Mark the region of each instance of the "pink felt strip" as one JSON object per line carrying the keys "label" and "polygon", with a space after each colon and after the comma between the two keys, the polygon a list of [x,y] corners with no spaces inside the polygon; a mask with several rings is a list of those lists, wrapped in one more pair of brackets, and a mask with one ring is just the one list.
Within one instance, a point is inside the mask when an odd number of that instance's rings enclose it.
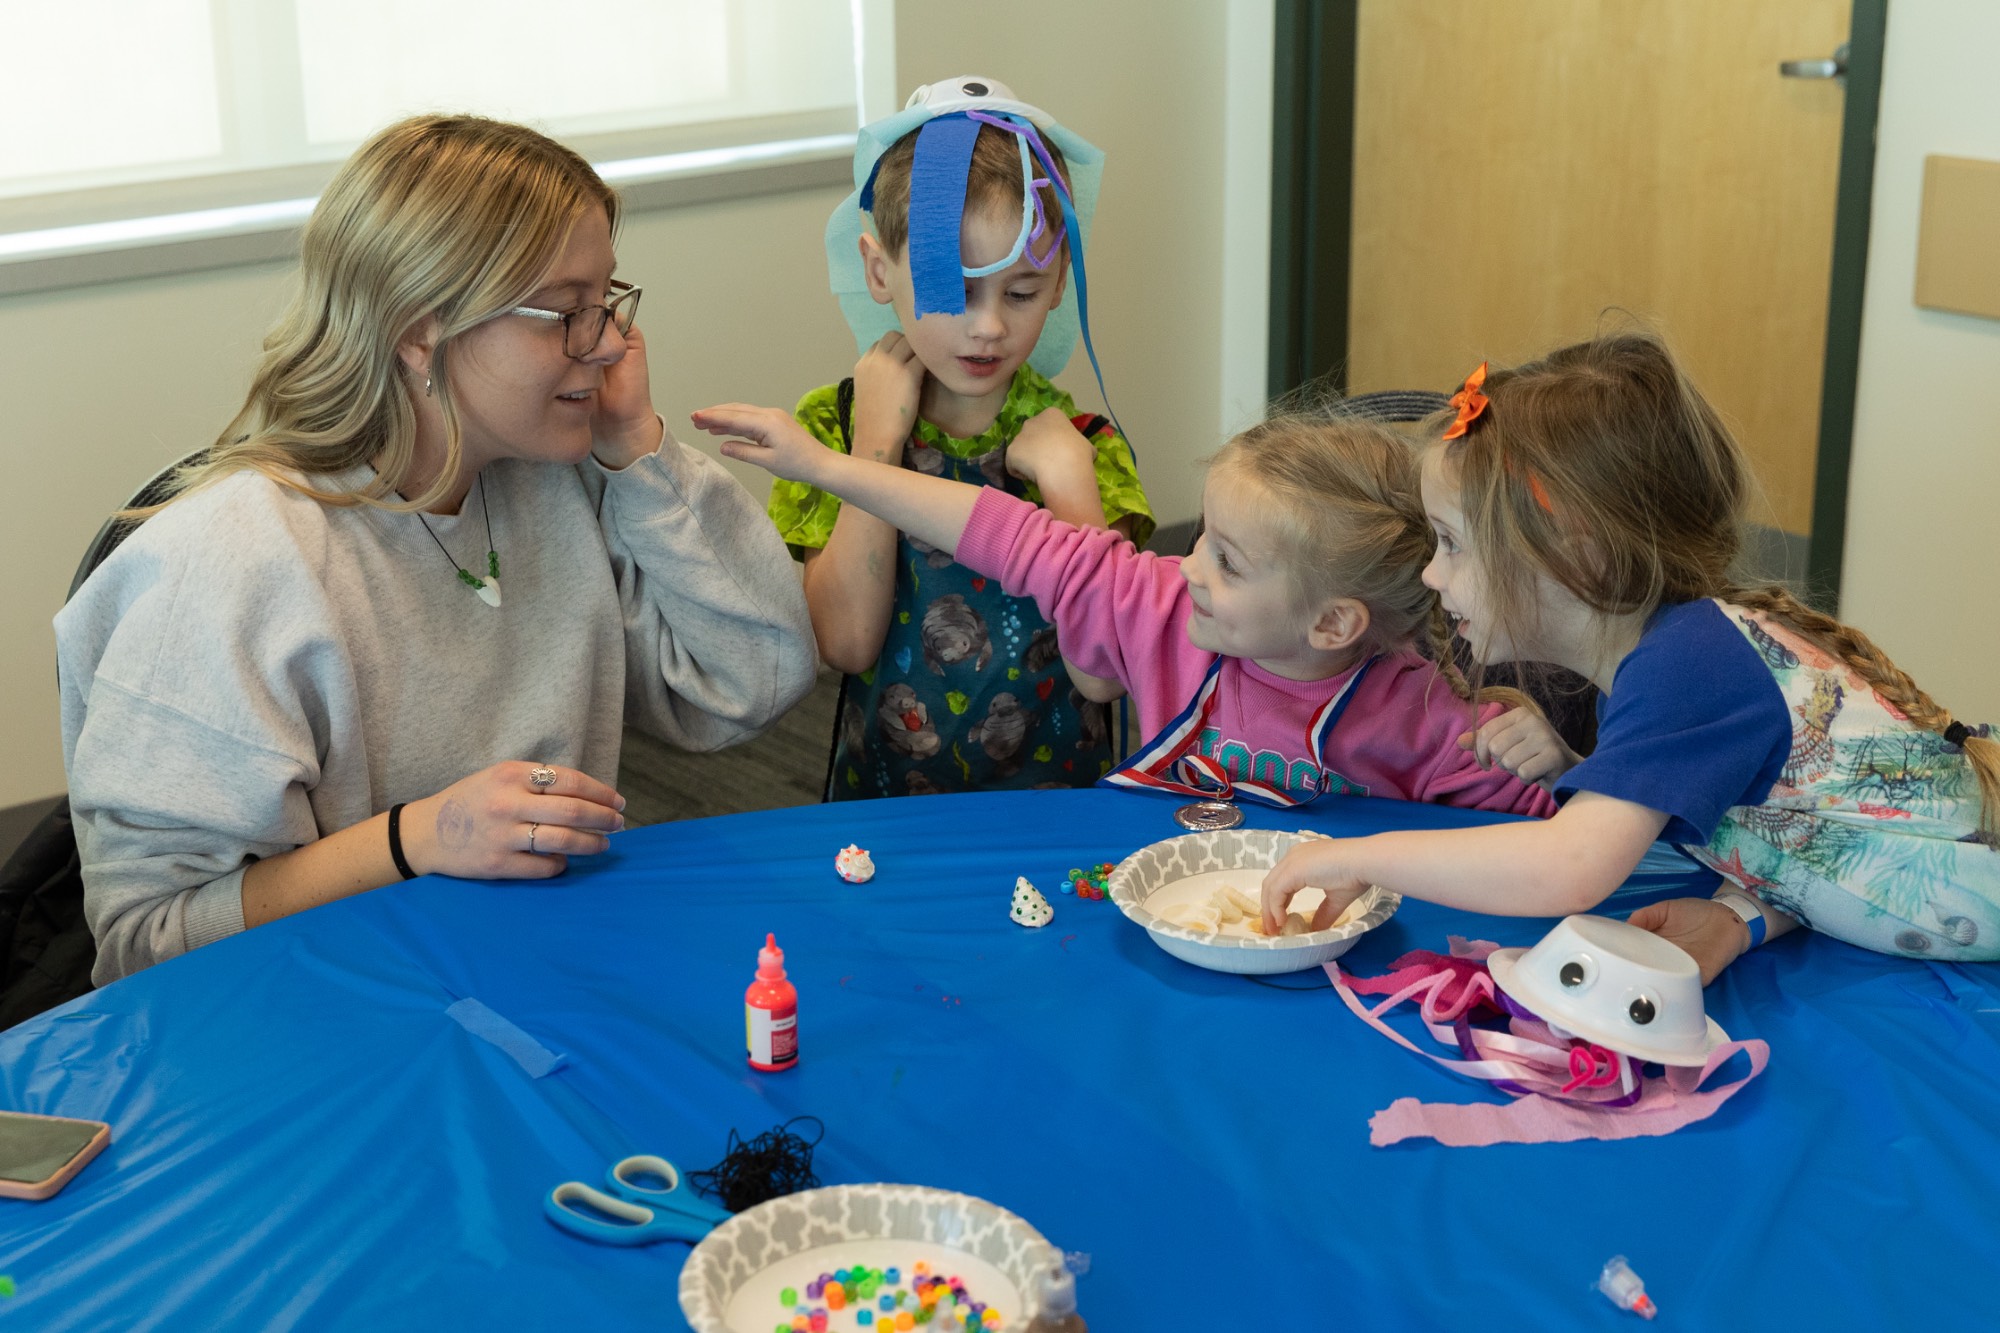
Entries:
{"label": "pink felt strip", "polygon": [[[1495,1143],[1569,1142],[1586,1139],[1612,1140],[1663,1135],[1707,1118],[1767,1067],[1769,1046],[1761,1040],[1747,1040],[1719,1046],[1701,1070],[1674,1070],[1665,1078],[1647,1079],[1637,1105],[1613,1113],[1542,1096],[1521,1097],[1506,1104],[1427,1104],[1403,1097],[1370,1118],[1370,1144],[1381,1147],[1413,1138],[1430,1138],[1445,1146],[1483,1146]],[[1739,1050],[1748,1053],[1752,1068],[1744,1077],[1705,1091],[1691,1090]]]}
{"label": "pink felt strip", "polygon": [[[1496,993],[1489,973],[1464,965],[1476,949],[1481,960],[1494,946],[1452,937],[1453,957],[1420,953],[1403,956],[1388,977],[1357,979],[1345,976],[1334,962],[1324,967],[1349,1011],[1398,1045],[1461,1075],[1493,1081],[1516,1098],[1508,1104],[1446,1105],[1400,1099],[1371,1119],[1371,1142],[1378,1146],[1424,1136],[1450,1146],[1475,1146],[1498,1142],[1551,1142],[1661,1135],[1706,1118],[1765,1068],[1769,1048],[1761,1041],[1732,1042],[1713,1052],[1702,1069],[1670,1068],[1665,1076],[1640,1080],[1639,1061],[1556,1036],[1541,1020],[1515,1016],[1506,1031],[1470,1027],[1463,1015],[1483,1000],[1493,1004]],[[1382,1015],[1409,999],[1417,999],[1426,1031],[1442,1045],[1480,1058],[1452,1059],[1424,1050],[1383,1022]],[[1699,1085],[1737,1050],[1749,1052],[1752,1069],[1742,1078],[1703,1092]],[[1357,996],[1360,991],[1388,996],[1370,1009]]]}

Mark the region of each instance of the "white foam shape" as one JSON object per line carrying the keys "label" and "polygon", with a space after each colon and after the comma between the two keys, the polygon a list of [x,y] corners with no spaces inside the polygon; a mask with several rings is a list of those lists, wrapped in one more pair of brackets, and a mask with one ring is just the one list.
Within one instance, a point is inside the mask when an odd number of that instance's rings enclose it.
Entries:
{"label": "white foam shape", "polygon": [[1038,928],[1047,925],[1053,918],[1053,908],[1037,888],[1023,877],[1018,876],[1010,907],[1010,919],[1023,927]]}
{"label": "white foam shape", "polygon": [[852,883],[864,883],[871,879],[875,872],[875,866],[868,851],[851,844],[837,853],[834,864],[837,874],[843,879]]}

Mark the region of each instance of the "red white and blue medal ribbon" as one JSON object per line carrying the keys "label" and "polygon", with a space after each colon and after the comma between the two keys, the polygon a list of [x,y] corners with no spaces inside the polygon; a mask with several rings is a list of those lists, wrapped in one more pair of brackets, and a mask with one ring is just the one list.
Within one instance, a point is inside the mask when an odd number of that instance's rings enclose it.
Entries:
{"label": "red white and blue medal ribbon", "polygon": [[1355,690],[1377,659],[1371,658],[1361,664],[1340,689],[1316,710],[1307,730],[1308,751],[1319,770],[1313,792],[1303,795],[1247,777],[1233,781],[1217,759],[1200,753],[1195,747],[1213,709],[1223,660],[1219,655],[1209,668],[1198,691],[1188,705],[1133,757],[1131,763],[1102,777],[1099,784],[1225,801],[1243,798],[1278,807],[1293,807],[1307,804],[1324,794],[1334,779],[1325,762],[1325,742],[1352,700]]}

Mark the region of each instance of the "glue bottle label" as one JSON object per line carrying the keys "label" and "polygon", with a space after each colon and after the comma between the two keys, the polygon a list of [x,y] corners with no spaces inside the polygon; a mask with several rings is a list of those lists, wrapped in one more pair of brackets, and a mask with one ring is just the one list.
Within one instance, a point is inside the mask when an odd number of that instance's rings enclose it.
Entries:
{"label": "glue bottle label", "polygon": [[785,1068],[797,1060],[797,1021],[795,1004],[773,1009],[746,1004],[746,1029],[749,1059],[754,1066],[766,1069]]}

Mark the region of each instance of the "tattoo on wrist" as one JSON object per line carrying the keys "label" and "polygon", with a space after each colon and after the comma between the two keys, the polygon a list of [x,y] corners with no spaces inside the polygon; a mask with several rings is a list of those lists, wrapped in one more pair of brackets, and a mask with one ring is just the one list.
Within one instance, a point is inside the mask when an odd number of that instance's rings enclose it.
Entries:
{"label": "tattoo on wrist", "polygon": [[440,845],[452,850],[462,850],[471,844],[474,826],[473,820],[459,799],[454,798],[444,803],[436,818],[436,834]]}

